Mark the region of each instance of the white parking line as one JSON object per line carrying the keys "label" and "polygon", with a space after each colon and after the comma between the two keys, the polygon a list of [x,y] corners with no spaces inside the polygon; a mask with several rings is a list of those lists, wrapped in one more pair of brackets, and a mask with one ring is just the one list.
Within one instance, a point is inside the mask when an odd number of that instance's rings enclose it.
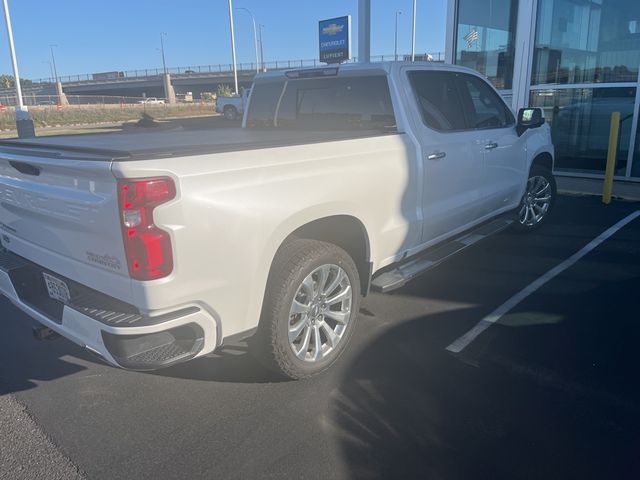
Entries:
{"label": "white parking line", "polygon": [[491,313],[478,322],[473,328],[450,344],[445,350],[455,353],[459,353],[475,340],[479,335],[496,322],[518,304],[549,281],[573,265],[583,257],[640,215],[640,210],[637,210],[621,220],[591,241],[580,250],[558,265],[550,270],[513,296]]}

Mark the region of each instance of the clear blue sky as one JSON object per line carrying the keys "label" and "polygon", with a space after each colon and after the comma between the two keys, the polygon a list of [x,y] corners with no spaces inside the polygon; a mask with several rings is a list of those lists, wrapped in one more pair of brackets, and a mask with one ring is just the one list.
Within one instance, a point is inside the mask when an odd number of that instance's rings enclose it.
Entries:
{"label": "clear blue sky", "polygon": [[[168,67],[227,63],[231,60],[227,6],[227,0],[70,0],[9,0],[15,41],[21,76],[27,78],[49,77],[49,44],[57,44],[55,51],[58,74],[62,75],[157,67],[161,66],[159,47],[159,32],[167,32],[165,50]],[[265,61],[318,58],[317,23],[320,19],[351,14],[353,22],[353,53],[357,53],[357,0],[234,0],[234,7],[246,7],[252,11],[258,22],[265,25],[263,32]],[[394,11],[402,10],[399,22],[399,51],[410,52],[412,0],[372,0],[372,54],[393,54],[394,38]],[[446,0],[418,0],[416,52],[444,51]],[[236,11],[235,18],[238,62],[252,62],[254,58],[251,22],[246,12]],[[3,18],[0,27],[0,73],[12,74]]]}

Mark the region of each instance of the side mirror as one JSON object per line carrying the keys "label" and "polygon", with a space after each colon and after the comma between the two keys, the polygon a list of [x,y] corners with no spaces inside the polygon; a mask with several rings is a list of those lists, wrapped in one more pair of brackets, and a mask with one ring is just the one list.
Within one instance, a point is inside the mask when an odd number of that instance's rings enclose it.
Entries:
{"label": "side mirror", "polygon": [[545,119],[541,108],[521,108],[518,113],[518,118],[516,128],[519,136],[523,134],[527,129],[537,128],[541,126],[545,123]]}

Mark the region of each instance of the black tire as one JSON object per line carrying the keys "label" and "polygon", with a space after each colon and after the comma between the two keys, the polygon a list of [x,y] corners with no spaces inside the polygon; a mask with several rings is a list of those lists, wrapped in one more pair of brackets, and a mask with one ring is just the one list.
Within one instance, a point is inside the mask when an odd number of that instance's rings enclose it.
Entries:
{"label": "black tire", "polygon": [[[301,379],[316,375],[326,370],[336,362],[345,350],[355,329],[358,316],[361,295],[359,274],[351,257],[342,249],[332,244],[314,240],[294,239],[283,245],[278,252],[272,266],[267,287],[258,331],[252,340],[252,350],[263,364],[272,371],[290,379]],[[294,349],[289,340],[289,331],[291,318],[290,311],[293,301],[306,278],[323,265],[339,266],[348,278],[352,295],[348,318],[341,337],[337,344],[326,356],[311,363],[296,356]]]}
{"label": "black tire", "polygon": [[[515,212],[515,221],[513,225],[513,229],[518,232],[526,233],[535,230],[541,226],[546,222],[549,215],[554,206],[557,195],[557,187],[555,179],[551,171],[540,165],[533,165],[530,170],[527,182],[527,189],[518,207]],[[527,212],[523,213],[526,208],[527,198],[531,200],[529,188],[537,177],[541,177],[547,182],[548,186],[546,192],[550,197],[548,205],[543,211],[542,217],[538,220],[532,220],[532,216],[524,217],[522,215],[528,215]],[[535,211],[540,213],[540,210]]]}
{"label": "black tire", "polygon": [[236,120],[238,116],[238,113],[236,108],[232,106],[225,106],[223,112],[225,119],[232,121]]}

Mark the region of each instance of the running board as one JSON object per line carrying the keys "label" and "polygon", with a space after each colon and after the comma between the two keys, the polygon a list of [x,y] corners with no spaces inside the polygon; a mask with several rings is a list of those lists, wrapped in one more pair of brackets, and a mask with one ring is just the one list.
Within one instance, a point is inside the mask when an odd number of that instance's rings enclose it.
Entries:
{"label": "running board", "polygon": [[379,292],[386,293],[404,286],[407,282],[433,268],[455,255],[484,239],[509,227],[513,222],[511,218],[502,217],[484,224],[458,237],[430,249],[416,257],[390,270],[379,275],[372,280],[372,290]]}

